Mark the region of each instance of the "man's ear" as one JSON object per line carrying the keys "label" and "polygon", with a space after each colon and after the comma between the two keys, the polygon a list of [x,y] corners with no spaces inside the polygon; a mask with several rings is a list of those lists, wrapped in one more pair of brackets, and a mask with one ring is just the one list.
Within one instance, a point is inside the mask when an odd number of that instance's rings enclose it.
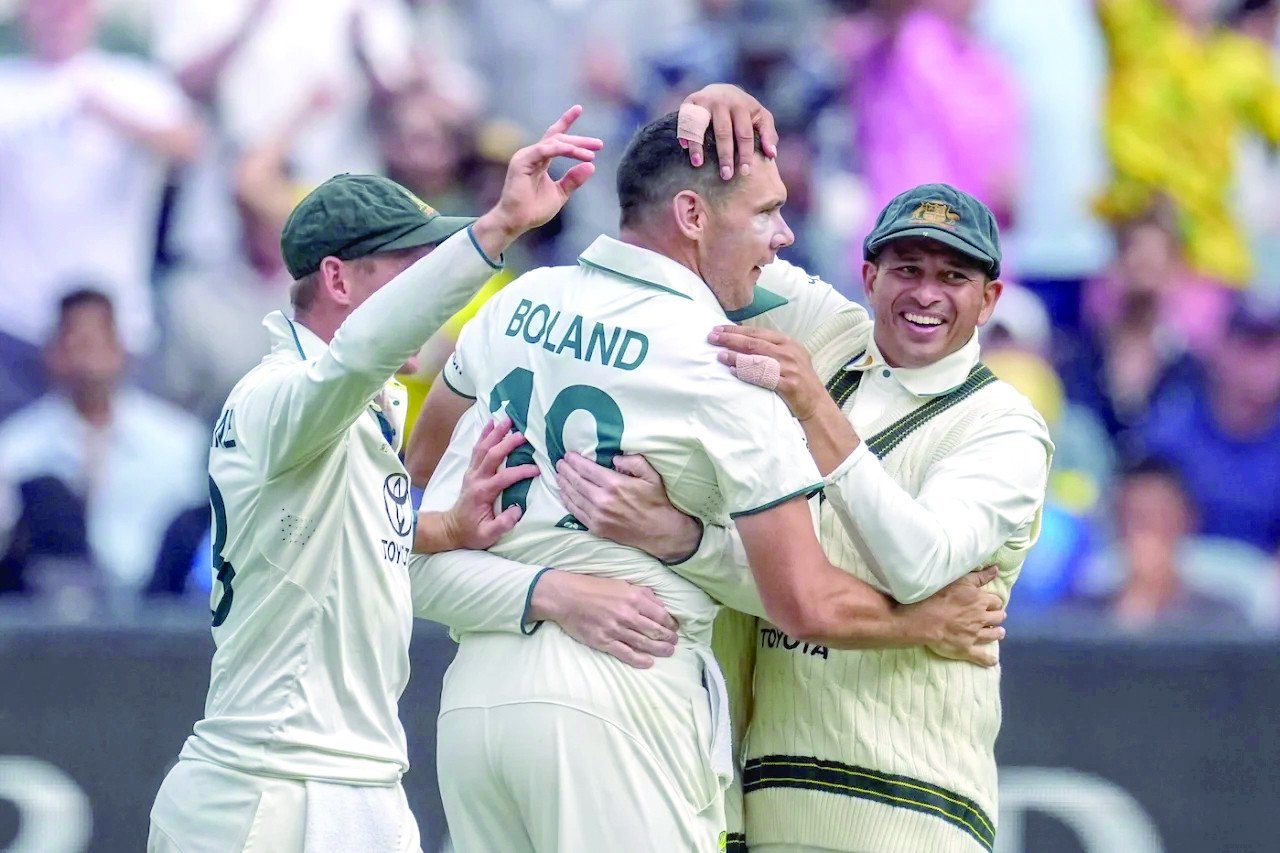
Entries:
{"label": "man's ear", "polygon": [[695,192],[691,190],[682,190],[671,200],[672,211],[677,227],[686,238],[696,241],[701,239],[707,226],[707,206],[705,200]]}
{"label": "man's ear", "polygon": [[1004,287],[1004,283],[998,279],[987,281],[983,291],[983,305],[977,321],[978,327],[986,324],[991,316]]}
{"label": "man's ear", "polygon": [[331,302],[343,307],[349,307],[351,303],[350,283],[347,277],[350,269],[349,264],[334,256],[326,256],[321,262],[319,269],[319,280],[320,288]]}
{"label": "man's ear", "polygon": [[876,286],[876,278],[878,271],[878,265],[870,261],[864,260],[862,267],[862,275],[865,292],[869,298]]}

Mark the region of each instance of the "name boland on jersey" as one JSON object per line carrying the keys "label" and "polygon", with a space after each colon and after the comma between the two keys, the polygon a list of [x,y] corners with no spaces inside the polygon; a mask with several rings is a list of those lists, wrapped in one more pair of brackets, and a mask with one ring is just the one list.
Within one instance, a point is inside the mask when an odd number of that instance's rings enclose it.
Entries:
{"label": "name boland on jersey", "polygon": [[502,495],[500,508],[516,504],[524,510],[520,522],[490,551],[520,561],[620,578],[653,588],[688,635],[706,643],[716,604],[701,590],[649,556],[587,533],[560,500],[554,465],[571,449],[607,464],[617,453],[642,454],[661,475],[672,502],[684,512],[716,525],[816,490],[822,480],[807,452],[800,427],[778,396],[735,379],[706,339],[712,327],[729,321],[705,284],[688,269],[658,254],[601,236],[584,254],[580,266],[544,269],[524,275],[488,302],[464,332],[443,376],[453,390],[477,401],[463,418],[425,496],[423,508],[447,507],[466,467],[470,449],[487,419],[504,412],[529,441],[508,463],[536,462],[542,475],[511,487]]}

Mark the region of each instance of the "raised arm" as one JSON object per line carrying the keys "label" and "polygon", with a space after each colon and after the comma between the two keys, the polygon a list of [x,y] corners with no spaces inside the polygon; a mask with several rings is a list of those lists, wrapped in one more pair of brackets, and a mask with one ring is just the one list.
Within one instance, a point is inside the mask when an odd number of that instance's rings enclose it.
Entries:
{"label": "raised arm", "polygon": [[[245,394],[254,404],[242,407],[237,416],[259,419],[257,434],[270,436],[263,447],[251,449],[271,475],[305,461],[337,439],[363,412],[384,383],[444,322],[468,302],[492,272],[495,258],[522,233],[547,221],[559,211],[573,191],[592,174],[594,153],[603,145],[599,140],[565,134],[582,109],[574,106],[551,126],[540,142],[519,151],[511,158],[500,202],[463,232],[459,232],[368,297],[340,326],[326,352],[296,369],[281,369],[267,375]],[[560,156],[581,160],[556,182],[546,172],[552,160]]]}

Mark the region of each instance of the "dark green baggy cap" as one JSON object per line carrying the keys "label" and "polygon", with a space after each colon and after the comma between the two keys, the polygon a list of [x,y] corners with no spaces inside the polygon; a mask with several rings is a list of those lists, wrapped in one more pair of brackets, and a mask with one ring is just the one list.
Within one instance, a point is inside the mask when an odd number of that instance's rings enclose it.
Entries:
{"label": "dark green baggy cap", "polygon": [[403,186],[387,178],[375,175],[341,174],[327,180],[302,199],[286,220],[281,239],[282,256],[292,277],[296,280],[316,271],[324,257],[331,256],[349,260],[377,253],[438,243],[475,221],[474,217],[443,216]]}
{"label": "dark green baggy cap", "polygon": [[898,195],[881,211],[873,228],[864,241],[864,259],[873,260],[890,240],[908,237],[922,237],[935,240],[981,263],[993,280],[999,277],[1001,256],[997,223],[989,208],[973,196],[947,184],[935,183],[917,186]]}

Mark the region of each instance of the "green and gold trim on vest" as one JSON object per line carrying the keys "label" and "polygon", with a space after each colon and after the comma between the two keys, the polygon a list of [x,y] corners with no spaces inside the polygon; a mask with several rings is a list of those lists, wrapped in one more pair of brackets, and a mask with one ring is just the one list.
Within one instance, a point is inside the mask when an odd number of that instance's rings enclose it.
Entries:
{"label": "green and gold trim on vest", "polygon": [[913,778],[806,756],[771,755],[749,760],[744,767],[744,794],[767,789],[790,788],[870,800],[893,808],[905,808],[938,817],[970,836],[989,852],[993,849],[995,836],[994,824],[977,803],[953,791]]}
{"label": "green and gold trim on vest", "polygon": [[[964,382],[946,393],[933,398],[923,405],[904,416],[866,441],[868,449],[878,458],[882,458],[894,449],[910,434],[937,415],[967,398],[982,388],[996,381],[996,376],[980,361],[971,370]],[[859,385],[863,375],[862,371],[841,369],[826,383],[826,388],[838,406],[842,409]],[[861,352],[847,363],[852,364],[864,356]]]}
{"label": "green and gold trim on vest", "polygon": [[721,849],[727,853],[747,853],[748,849],[746,842],[746,836],[742,833],[727,833]]}

